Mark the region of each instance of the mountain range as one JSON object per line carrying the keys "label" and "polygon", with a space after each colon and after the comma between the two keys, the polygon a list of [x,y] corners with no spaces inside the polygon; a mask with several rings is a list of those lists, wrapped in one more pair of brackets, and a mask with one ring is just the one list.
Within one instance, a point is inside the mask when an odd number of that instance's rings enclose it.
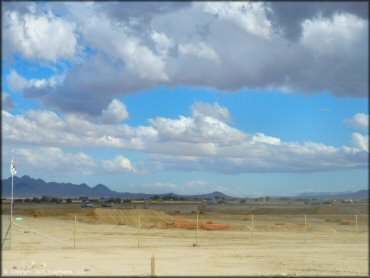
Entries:
{"label": "mountain range", "polygon": [[[234,198],[221,192],[216,191],[211,193],[194,195],[179,195],[171,192],[167,193],[159,194],[119,192],[110,189],[102,183],[90,188],[86,183],[79,184],[51,182],[46,182],[41,179],[34,179],[24,174],[24,176],[20,178],[16,176],[14,178],[14,198],[37,197],[46,196],[64,198],[76,198],[84,196],[91,198],[96,198],[103,197],[107,198],[111,197],[116,198],[139,199],[148,199],[156,195],[160,197],[169,195],[180,198],[205,199],[223,198],[227,199]],[[11,177],[2,180],[2,197],[7,197],[11,196]]]}
{"label": "mountain range", "polygon": [[[37,197],[47,196],[51,197],[68,198],[76,198],[84,196],[91,198],[96,198],[103,197],[107,198],[111,197],[115,198],[138,199],[149,199],[156,195],[160,197],[171,195],[172,197],[194,199],[213,199],[217,198],[234,199],[241,199],[241,197],[237,198],[229,196],[221,192],[216,191],[211,193],[192,195],[181,195],[173,193],[172,192],[159,194],[119,192],[109,189],[106,185],[101,184],[91,187],[84,183],[80,184],[50,182],[46,182],[41,179],[35,179],[25,175],[20,178],[16,176],[14,178],[14,198]],[[368,190],[361,190],[356,192],[347,191],[345,192],[309,192],[301,193],[296,196],[292,196],[288,198],[304,198],[308,199],[312,198],[321,199],[346,199],[350,198],[355,199],[368,199]],[[2,180],[2,197],[9,197],[11,194],[11,177]]]}
{"label": "mountain range", "polygon": [[369,194],[369,190],[360,190],[356,192],[349,191],[341,192],[311,192],[301,193],[296,197],[306,198],[327,199],[368,199]]}

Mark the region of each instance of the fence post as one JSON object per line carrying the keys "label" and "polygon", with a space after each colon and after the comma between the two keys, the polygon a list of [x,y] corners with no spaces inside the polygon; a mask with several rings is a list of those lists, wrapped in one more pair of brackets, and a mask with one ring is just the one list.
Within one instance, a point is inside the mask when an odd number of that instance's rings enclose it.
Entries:
{"label": "fence post", "polygon": [[74,217],[74,248],[76,248],[76,214]]}
{"label": "fence post", "polygon": [[358,229],[358,216],[356,213],[355,218],[355,229],[356,235],[357,237]]}
{"label": "fence post", "polygon": [[155,259],[154,254],[151,258],[151,277],[155,277]]}
{"label": "fence post", "polygon": [[252,220],[251,235],[251,244],[253,244],[254,240],[254,216],[252,213]]}
{"label": "fence post", "polygon": [[306,245],[307,239],[307,216],[305,213],[304,226],[305,236],[305,240],[304,244]]}
{"label": "fence post", "polygon": [[138,225],[137,240],[137,245],[139,249],[140,246],[140,232],[141,218],[142,217],[138,216]]}
{"label": "fence post", "polygon": [[198,246],[198,236],[199,222],[199,214],[197,214],[196,217],[196,241],[195,246]]}

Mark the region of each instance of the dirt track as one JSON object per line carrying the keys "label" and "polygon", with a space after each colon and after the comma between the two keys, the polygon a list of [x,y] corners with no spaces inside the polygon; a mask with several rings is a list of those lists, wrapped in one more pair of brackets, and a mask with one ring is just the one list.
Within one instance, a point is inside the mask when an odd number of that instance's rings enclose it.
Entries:
{"label": "dirt track", "polygon": [[[193,247],[195,240],[195,228],[187,229],[155,227],[149,226],[154,222],[171,223],[176,217],[159,211],[127,210],[111,210],[107,209],[85,210],[80,209],[76,229],[76,249],[70,248],[17,227],[13,227],[13,247],[11,251],[7,241],[3,249],[3,274],[12,275],[131,275],[145,276],[150,274],[150,256],[156,255],[156,275],[287,275],[291,276],[298,275],[345,275],[368,276],[368,231],[367,216],[360,216],[357,235],[354,225],[342,225],[339,220],[343,218],[353,219],[352,215],[330,216],[322,215],[308,216],[306,244],[302,215],[258,215],[253,218],[254,230],[250,215],[200,215],[200,221],[210,221],[221,224],[229,224],[232,229],[220,231],[199,230],[198,235],[199,247]],[[74,239],[74,211],[65,211],[62,217],[52,216],[56,211],[34,217],[30,210],[23,215],[23,220],[17,223],[73,245]],[[139,214],[142,218],[142,226],[139,249],[137,235],[137,218]],[[194,221],[195,215],[179,216],[186,217],[190,221]],[[3,216],[3,225],[6,226],[9,217]],[[128,221],[117,226],[117,221]]]}

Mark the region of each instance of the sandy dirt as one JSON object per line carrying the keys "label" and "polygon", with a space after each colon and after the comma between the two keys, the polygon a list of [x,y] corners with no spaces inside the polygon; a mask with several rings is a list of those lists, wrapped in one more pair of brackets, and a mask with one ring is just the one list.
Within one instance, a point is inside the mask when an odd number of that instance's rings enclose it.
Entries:
{"label": "sandy dirt", "polygon": [[[368,276],[369,272],[367,216],[360,216],[357,234],[353,225],[341,225],[339,221],[345,217],[352,221],[351,216],[309,216],[307,225],[306,244],[302,216],[256,216],[253,223],[256,229],[252,230],[251,216],[201,216],[201,221],[212,221],[216,223],[229,223],[231,230],[216,231],[200,230],[198,234],[198,247],[193,246],[196,240],[196,231],[192,229],[179,229],[149,228],[155,221],[170,222],[176,217],[162,213],[133,211],[121,214],[104,211],[98,213],[99,217],[90,213],[76,218],[76,248],[69,247],[32,233],[20,227],[13,226],[11,251],[9,247],[9,240],[5,241],[2,252],[2,275],[55,275],[59,276],[94,275],[112,275],[151,276],[151,257],[155,255],[156,275],[191,275],[195,276],[224,275],[250,275],[311,276],[321,275]],[[66,214],[62,217],[48,216],[19,215],[23,220],[14,223],[56,238],[72,246],[74,245],[74,216]],[[138,247],[137,226],[134,220],[140,213],[143,227],[140,232],[140,247]],[[3,215],[3,235],[9,221],[8,215]],[[124,220],[129,223],[117,225],[106,219]],[[192,221],[195,216],[186,216]]]}

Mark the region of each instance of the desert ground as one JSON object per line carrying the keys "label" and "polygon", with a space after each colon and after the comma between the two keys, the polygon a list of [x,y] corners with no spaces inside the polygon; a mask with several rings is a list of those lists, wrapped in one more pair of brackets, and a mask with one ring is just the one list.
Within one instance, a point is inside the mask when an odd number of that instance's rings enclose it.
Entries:
{"label": "desert ground", "polygon": [[[10,276],[29,275],[66,276],[89,275],[151,276],[151,257],[155,257],[155,275],[187,276],[236,275],[249,276],[269,275],[290,276],[369,276],[368,227],[367,205],[338,207],[319,206],[309,208],[298,205],[249,205],[208,206],[199,216],[198,232],[196,228],[196,216],[192,210],[183,205],[180,210],[175,204],[167,205],[166,209],[153,206],[148,209],[138,208],[82,208],[75,206],[15,207],[11,242],[6,240],[2,248],[2,275]],[[3,207],[2,224],[2,239],[4,238],[9,222],[8,210]],[[34,233],[34,231],[61,241],[60,243]],[[140,229],[137,227],[140,215]],[[307,215],[305,225],[304,211]]]}

